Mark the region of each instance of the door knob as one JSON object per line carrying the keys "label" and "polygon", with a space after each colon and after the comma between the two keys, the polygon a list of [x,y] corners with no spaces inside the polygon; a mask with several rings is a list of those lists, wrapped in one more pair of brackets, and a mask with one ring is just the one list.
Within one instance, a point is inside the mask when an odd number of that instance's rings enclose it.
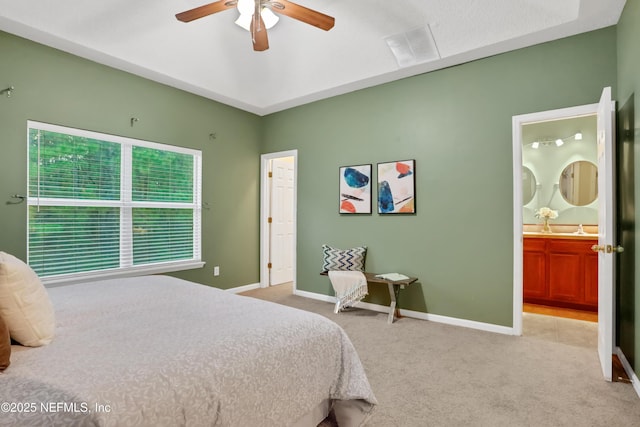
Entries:
{"label": "door knob", "polygon": [[623,247],[619,245],[615,246],[611,245],[592,245],[591,250],[595,252],[612,253],[620,253],[624,252],[624,248]]}

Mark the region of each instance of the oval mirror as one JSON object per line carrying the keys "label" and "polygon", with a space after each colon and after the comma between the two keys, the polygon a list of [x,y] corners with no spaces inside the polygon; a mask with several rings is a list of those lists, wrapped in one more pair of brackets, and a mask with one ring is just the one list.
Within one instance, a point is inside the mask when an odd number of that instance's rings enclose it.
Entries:
{"label": "oval mirror", "polygon": [[559,188],[563,198],[572,205],[577,206],[584,206],[589,204],[596,200],[598,195],[597,180],[597,166],[589,161],[577,161],[567,165],[561,174],[559,181]]}
{"label": "oval mirror", "polygon": [[535,194],[537,185],[536,179],[532,171],[528,167],[524,166],[522,168],[522,177],[523,181],[522,190],[523,192],[522,197],[524,206],[531,202]]}

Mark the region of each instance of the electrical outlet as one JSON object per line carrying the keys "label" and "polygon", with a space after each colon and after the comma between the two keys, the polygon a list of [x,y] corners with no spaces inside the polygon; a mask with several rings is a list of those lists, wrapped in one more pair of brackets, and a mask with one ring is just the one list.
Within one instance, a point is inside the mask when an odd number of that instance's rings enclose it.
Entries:
{"label": "electrical outlet", "polygon": [[214,266],[214,268],[213,272],[214,276],[219,276],[220,274],[220,270],[219,266]]}

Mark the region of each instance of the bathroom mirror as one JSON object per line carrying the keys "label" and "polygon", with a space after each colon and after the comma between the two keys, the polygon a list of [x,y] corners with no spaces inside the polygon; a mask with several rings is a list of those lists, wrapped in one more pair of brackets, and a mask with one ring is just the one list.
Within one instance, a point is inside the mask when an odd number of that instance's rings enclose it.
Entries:
{"label": "bathroom mirror", "polygon": [[561,174],[559,181],[559,187],[562,197],[570,204],[576,206],[585,206],[595,201],[597,197],[597,166],[589,161],[578,161],[568,164]]}
{"label": "bathroom mirror", "polygon": [[528,167],[524,166],[522,168],[522,176],[523,182],[522,189],[523,193],[522,195],[523,205],[526,205],[531,202],[534,196],[536,191],[537,185],[536,179],[532,171]]}

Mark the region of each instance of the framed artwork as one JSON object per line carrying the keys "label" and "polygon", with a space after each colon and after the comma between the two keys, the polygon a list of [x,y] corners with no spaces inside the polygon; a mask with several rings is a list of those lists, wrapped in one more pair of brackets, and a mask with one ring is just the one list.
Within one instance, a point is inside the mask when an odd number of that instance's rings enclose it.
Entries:
{"label": "framed artwork", "polygon": [[378,192],[378,214],[416,214],[415,189],[415,160],[405,160],[403,161],[398,161],[378,163],[377,168]]}
{"label": "framed artwork", "polygon": [[372,199],[371,180],[372,164],[364,164],[366,165],[348,166],[339,167],[339,214],[372,214]]}

